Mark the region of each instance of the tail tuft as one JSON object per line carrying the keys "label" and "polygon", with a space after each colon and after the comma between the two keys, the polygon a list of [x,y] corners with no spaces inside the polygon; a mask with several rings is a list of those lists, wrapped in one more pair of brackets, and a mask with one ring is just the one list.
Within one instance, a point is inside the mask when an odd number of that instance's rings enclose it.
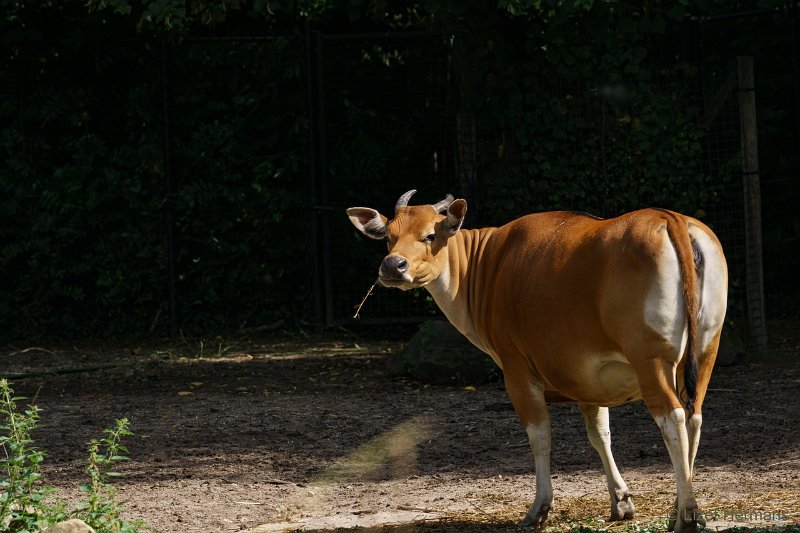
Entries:
{"label": "tail tuft", "polygon": [[685,407],[691,417],[694,413],[694,404],[696,397],[696,389],[698,369],[698,364],[697,359],[692,348],[688,346],[684,366],[684,386],[687,396],[685,404]]}

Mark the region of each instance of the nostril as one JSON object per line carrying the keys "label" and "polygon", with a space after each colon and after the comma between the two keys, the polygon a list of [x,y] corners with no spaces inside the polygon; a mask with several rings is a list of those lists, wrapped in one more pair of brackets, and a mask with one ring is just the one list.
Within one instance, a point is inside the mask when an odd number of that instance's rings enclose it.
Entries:
{"label": "nostril", "polygon": [[390,255],[385,258],[381,266],[381,270],[384,274],[391,275],[404,274],[408,268],[408,261],[401,256],[395,255]]}

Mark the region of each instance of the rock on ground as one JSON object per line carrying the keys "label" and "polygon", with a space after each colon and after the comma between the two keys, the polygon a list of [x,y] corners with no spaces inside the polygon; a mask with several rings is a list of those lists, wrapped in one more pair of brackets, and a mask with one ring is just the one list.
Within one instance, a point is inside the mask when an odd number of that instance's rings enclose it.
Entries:
{"label": "rock on ground", "polygon": [[402,353],[390,359],[387,364],[388,373],[393,376],[408,376],[425,384],[449,385],[477,385],[493,381],[499,381],[501,376],[500,370],[488,356],[472,344],[448,322],[439,320],[424,322]]}
{"label": "rock on ground", "polygon": [[95,533],[95,530],[83,521],[78,519],[71,519],[60,523],[59,523],[47,529],[42,533]]}

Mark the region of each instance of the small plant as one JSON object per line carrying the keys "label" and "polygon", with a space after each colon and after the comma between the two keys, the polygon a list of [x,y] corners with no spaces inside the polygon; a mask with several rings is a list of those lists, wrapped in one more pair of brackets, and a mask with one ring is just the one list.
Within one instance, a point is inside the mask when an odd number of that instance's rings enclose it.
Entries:
{"label": "small plant", "polygon": [[99,440],[92,440],[88,446],[88,467],[89,481],[79,487],[86,495],[86,500],[78,503],[71,511],[66,503],[55,496],[56,489],[42,484],[40,468],[46,454],[35,446],[31,433],[38,425],[40,408],[30,405],[21,413],[17,407],[17,402],[25,398],[14,396],[7,379],[0,379],[0,531],[24,533],[41,531],[58,522],[71,518],[79,518],[91,526],[99,533],[132,533],[149,528],[141,520],[127,521],[121,518],[124,502],[116,501],[116,490],[108,481],[120,475],[110,469],[114,464],[127,459],[128,450],[122,443],[122,438],[131,435],[128,419],[117,420],[114,428],[104,430],[105,437]]}
{"label": "small plant", "polygon": [[45,505],[45,499],[53,494],[54,489],[40,486],[40,467],[45,454],[36,448],[30,434],[37,425],[39,418],[39,407],[29,406],[22,414],[17,410],[16,402],[22,399],[14,396],[6,380],[0,380],[0,464],[2,471],[0,478],[0,530],[5,530],[18,532],[37,531],[65,516],[62,507],[55,505]]}
{"label": "small plant", "polygon": [[88,446],[88,463],[87,472],[91,480],[81,485],[79,489],[87,495],[87,500],[80,503],[78,509],[73,513],[74,517],[79,518],[91,525],[98,531],[108,531],[116,533],[135,532],[147,526],[139,520],[129,523],[123,520],[121,516],[124,502],[116,501],[116,488],[109,484],[110,478],[119,477],[120,473],[110,470],[115,463],[128,460],[127,454],[128,450],[122,443],[122,438],[133,434],[129,431],[129,421],[124,418],[116,421],[114,429],[103,429],[105,436],[100,441],[93,439]]}
{"label": "small plant", "polygon": [[199,339],[196,344],[188,339],[181,330],[179,332],[182,340],[189,350],[186,356],[187,358],[202,359],[210,357],[223,357],[236,349],[235,343],[227,343],[224,338],[220,336],[215,337],[213,340]]}

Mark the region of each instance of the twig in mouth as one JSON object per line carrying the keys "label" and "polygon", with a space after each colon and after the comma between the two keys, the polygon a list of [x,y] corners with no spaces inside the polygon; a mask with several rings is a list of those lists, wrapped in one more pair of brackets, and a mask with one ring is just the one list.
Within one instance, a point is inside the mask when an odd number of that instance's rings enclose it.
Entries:
{"label": "twig in mouth", "polygon": [[375,287],[380,284],[380,279],[377,279],[369,289],[364,297],[358,305],[355,312],[353,318],[358,319],[360,318],[360,311],[362,307],[367,299],[372,293]]}

